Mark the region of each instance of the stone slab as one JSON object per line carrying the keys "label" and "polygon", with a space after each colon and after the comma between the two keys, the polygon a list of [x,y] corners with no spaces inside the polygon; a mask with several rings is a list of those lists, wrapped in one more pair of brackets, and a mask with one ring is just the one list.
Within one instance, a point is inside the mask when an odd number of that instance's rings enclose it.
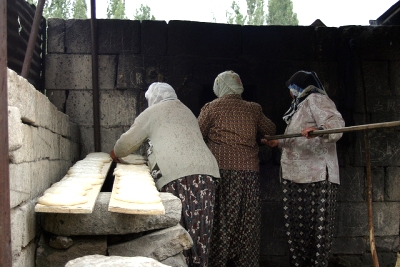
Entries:
{"label": "stone slab", "polygon": [[9,137],[8,135],[9,147],[9,151],[14,151],[22,147],[23,143],[23,134],[22,127],[21,114],[18,108],[17,107],[9,106],[8,109],[8,129]]}
{"label": "stone slab", "polygon": [[46,213],[41,215],[41,221],[43,229],[54,234],[66,236],[87,235],[121,235],[171,227],[176,225],[180,221],[181,215],[182,205],[180,200],[171,194],[167,193],[161,193],[161,198],[166,211],[165,215],[139,215],[121,214],[108,212],[108,206],[111,194],[110,192],[100,192],[98,199],[91,214],[68,214]]}
{"label": "stone slab", "polygon": [[64,267],[84,267],[88,266],[95,267],[154,267],[168,267],[169,265],[162,264],[153,259],[144,257],[128,257],[112,256],[90,255],[91,256],[86,256],[69,261]]}

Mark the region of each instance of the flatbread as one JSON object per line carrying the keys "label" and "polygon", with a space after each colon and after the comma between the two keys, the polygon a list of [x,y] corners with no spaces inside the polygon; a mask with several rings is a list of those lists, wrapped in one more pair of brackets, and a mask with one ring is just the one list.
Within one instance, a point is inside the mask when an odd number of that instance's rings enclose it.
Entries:
{"label": "flatbread", "polygon": [[76,194],[81,195],[83,196],[87,194],[87,193],[84,189],[80,188],[65,187],[59,186],[54,186],[56,187],[51,187],[44,191],[44,194]]}
{"label": "flatbread", "polygon": [[38,203],[43,205],[50,206],[72,206],[80,204],[83,204],[88,202],[88,198],[85,196],[75,194],[67,195],[67,196],[63,194],[46,194],[44,195],[38,199]]}

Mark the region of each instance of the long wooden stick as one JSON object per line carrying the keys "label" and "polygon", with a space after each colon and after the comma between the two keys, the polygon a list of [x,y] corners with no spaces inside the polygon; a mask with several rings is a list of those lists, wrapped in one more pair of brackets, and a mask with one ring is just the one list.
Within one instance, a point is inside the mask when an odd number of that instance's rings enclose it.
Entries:
{"label": "long wooden stick", "polygon": [[[400,126],[400,121],[395,121],[391,122],[386,122],[380,123],[366,124],[362,125],[345,127],[341,128],[337,128],[325,130],[316,130],[310,133],[310,135],[316,135],[314,136],[320,135],[336,133],[340,133],[356,131],[369,130],[373,129],[382,128],[393,127]],[[265,136],[264,139],[271,140],[290,138],[296,137],[300,137],[303,135],[300,133],[296,133],[294,134],[285,134],[281,135]]]}

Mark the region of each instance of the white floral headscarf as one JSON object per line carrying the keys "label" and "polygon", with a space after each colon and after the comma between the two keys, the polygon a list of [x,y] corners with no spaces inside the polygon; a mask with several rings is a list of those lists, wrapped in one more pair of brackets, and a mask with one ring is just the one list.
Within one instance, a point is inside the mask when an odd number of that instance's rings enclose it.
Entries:
{"label": "white floral headscarf", "polygon": [[214,82],[214,85],[213,90],[216,96],[219,97],[230,94],[242,94],[243,90],[244,90],[243,85],[240,78],[238,74],[232,71],[226,71],[224,72],[219,74],[216,78]]}
{"label": "white floral headscarf", "polygon": [[168,84],[166,83],[156,82],[151,84],[145,94],[145,98],[147,99],[149,107],[155,104],[169,100],[174,100],[178,99],[174,89]]}

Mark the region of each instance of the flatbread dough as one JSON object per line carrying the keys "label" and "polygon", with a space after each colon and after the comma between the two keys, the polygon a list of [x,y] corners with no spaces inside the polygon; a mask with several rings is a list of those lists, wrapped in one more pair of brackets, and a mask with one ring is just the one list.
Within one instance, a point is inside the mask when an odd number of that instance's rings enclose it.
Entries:
{"label": "flatbread dough", "polygon": [[83,195],[81,196],[87,195],[87,193],[84,189],[78,188],[66,187],[58,186],[54,186],[56,187],[51,187],[44,191],[44,194],[74,194]]}
{"label": "flatbread dough", "polygon": [[80,204],[83,204],[88,202],[88,198],[85,196],[74,194],[69,195],[67,196],[63,194],[46,194],[44,195],[38,199],[38,203],[43,205],[50,206],[72,206]]}

